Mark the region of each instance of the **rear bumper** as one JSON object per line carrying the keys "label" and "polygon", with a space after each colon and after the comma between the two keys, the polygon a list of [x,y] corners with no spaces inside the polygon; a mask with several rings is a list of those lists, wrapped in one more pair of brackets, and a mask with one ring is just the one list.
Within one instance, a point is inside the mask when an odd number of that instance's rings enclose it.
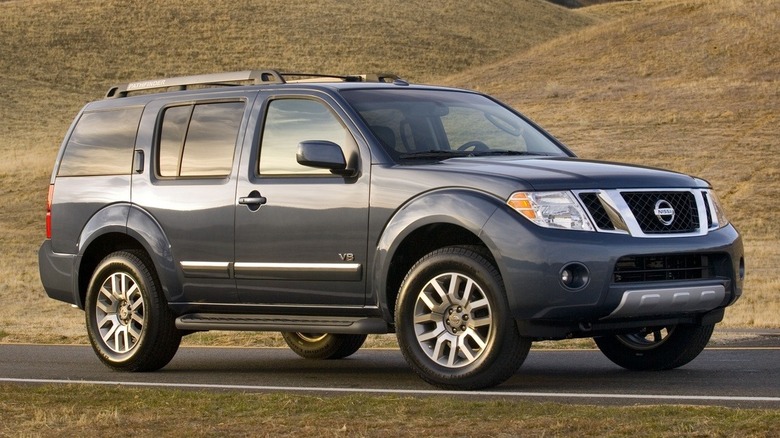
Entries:
{"label": "rear bumper", "polygon": [[76,292],[75,280],[73,276],[75,255],[58,253],[53,252],[51,246],[51,240],[45,240],[39,249],[38,256],[39,273],[42,284],[48,296],[51,298],[82,307],[83,306]]}

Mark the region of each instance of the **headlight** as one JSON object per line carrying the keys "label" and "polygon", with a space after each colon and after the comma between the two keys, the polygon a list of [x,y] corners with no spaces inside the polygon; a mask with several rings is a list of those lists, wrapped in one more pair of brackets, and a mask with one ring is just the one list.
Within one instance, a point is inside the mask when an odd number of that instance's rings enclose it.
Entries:
{"label": "headlight", "polygon": [[730,223],[727,217],[720,201],[716,194],[713,190],[708,190],[708,195],[711,205],[711,213],[714,217],[712,218],[711,225],[717,224],[717,227],[720,228],[724,227]]}
{"label": "headlight", "polygon": [[589,231],[594,231],[586,213],[570,192],[562,191],[558,192],[514,192],[506,203],[519,213],[537,225],[548,228]]}

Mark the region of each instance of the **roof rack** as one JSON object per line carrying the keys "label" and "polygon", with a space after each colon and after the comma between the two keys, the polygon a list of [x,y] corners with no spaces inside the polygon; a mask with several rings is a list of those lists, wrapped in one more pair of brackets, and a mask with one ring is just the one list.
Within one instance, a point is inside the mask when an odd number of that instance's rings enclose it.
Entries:
{"label": "roof rack", "polygon": [[[235,86],[243,83],[260,84],[274,84],[333,81],[344,82],[392,82],[401,79],[397,75],[390,73],[352,75],[333,75],[310,73],[281,73],[275,70],[247,70],[245,71],[220,73],[147,80],[112,86],[106,94],[105,98],[118,98],[125,97],[131,92],[147,90],[175,88],[177,90],[184,90],[192,86]],[[285,77],[299,77],[308,79],[299,79],[289,80]]]}

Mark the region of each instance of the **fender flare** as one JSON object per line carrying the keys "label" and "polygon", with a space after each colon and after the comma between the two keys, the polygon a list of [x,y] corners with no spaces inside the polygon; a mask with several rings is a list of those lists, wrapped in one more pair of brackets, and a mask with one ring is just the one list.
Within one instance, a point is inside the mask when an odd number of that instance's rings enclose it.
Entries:
{"label": "fender flare", "polygon": [[74,304],[80,308],[84,309],[84,303],[81,297],[80,278],[83,258],[91,247],[92,243],[105,235],[112,233],[126,234],[126,226],[127,216],[130,209],[130,203],[115,203],[107,206],[96,212],[87,222],[82,229],[78,239],[78,251],[73,261],[74,272],[72,285]]}
{"label": "fender flare", "polygon": [[85,251],[95,240],[104,235],[110,233],[126,233],[127,219],[130,208],[130,203],[119,203],[109,205],[98,211],[90,218],[83,228],[79,237],[78,246],[79,250],[78,255],[80,257],[84,255]]}
{"label": "fender flare", "polygon": [[436,224],[446,224],[455,225],[470,231],[484,243],[498,261],[497,247],[491,239],[482,232],[484,226],[502,205],[503,201],[490,194],[472,189],[454,188],[447,188],[424,193],[410,200],[399,208],[390,218],[379,236],[374,256],[372,281],[376,303],[386,320],[392,322],[393,318],[390,310],[393,303],[388,303],[387,281],[390,267],[390,262],[403,242],[415,231],[426,226]]}
{"label": "fender flare", "polygon": [[171,249],[172,247],[168,238],[159,222],[147,211],[134,204],[129,211],[127,222],[127,234],[141,244],[151,259],[153,263],[164,294],[168,302],[173,302],[180,298],[182,294],[181,279],[179,275]]}
{"label": "fender flare", "polygon": [[108,206],[100,210],[93,215],[84,227],[79,237],[78,247],[79,251],[74,261],[75,273],[73,280],[76,305],[83,308],[79,285],[80,281],[79,276],[83,259],[93,243],[103,236],[113,233],[122,234],[137,242],[144,249],[151,259],[165,295],[169,301],[181,294],[181,288],[180,283],[171,251],[171,245],[159,223],[147,212],[130,203],[116,203]]}

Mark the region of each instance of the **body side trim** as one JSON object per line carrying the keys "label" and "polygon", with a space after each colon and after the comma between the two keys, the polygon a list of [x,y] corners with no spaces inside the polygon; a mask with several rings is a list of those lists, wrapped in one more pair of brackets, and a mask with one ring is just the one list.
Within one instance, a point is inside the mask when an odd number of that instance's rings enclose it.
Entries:
{"label": "body side trim", "polygon": [[357,263],[257,263],[244,262],[234,264],[235,279],[257,279],[326,280],[359,281],[362,277],[362,265]]}

